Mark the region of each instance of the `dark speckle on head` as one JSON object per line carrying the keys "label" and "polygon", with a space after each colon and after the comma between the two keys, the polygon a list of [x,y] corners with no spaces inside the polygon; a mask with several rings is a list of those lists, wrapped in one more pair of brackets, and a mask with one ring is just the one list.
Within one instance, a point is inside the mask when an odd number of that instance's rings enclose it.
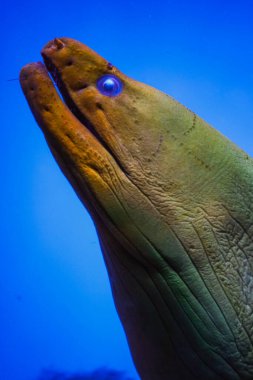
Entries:
{"label": "dark speckle on head", "polygon": [[66,63],[67,66],[71,66],[73,64],[73,60],[71,59],[69,59]]}
{"label": "dark speckle on head", "polygon": [[77,82],[75,86],[75,91],[79,91],[84,89],[88,87],[90,85],[86,82],[82,81],[78,82]]}
{"label": "dark speckle on head", "polygon": [[108,61],[107,68],[108,70],[112,70],[113,69],[113,65],[109,62]]}
{"label": "dark speckle on head", "polygon": [[101,103],[97,102],[96,105],[98,109],[103,110],[103,107]]}

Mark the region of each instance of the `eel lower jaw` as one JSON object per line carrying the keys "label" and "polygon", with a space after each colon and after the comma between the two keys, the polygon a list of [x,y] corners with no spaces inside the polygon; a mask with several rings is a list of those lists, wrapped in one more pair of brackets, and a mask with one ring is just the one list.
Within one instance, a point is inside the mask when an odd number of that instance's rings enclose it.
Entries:
{"label": "eel lower jaw", "polygon": [[20,76],[20,81],[23,91],[34,116],[38,123],[48,143],[49,147],[62,170],[73,186],[79,197],[91,213],[96,209],[96,219],[98,214],[104,215],[103,220],[105,217],[102,204],[108,197],[110,199],[109,184],[106,193],[101,183],[111,181],[110,174],[107,168],[112,167],[114,172],[118,171],[118,176],[124,176],[124,170],[121,170],[120,163],[114,155],[110,153],[109,149],[94,129],[92,124],[83,117],[77,118],[67,105],[67,102],[63,102],[52,81],[45,66],[40,62],[26,65],[21,71]]}

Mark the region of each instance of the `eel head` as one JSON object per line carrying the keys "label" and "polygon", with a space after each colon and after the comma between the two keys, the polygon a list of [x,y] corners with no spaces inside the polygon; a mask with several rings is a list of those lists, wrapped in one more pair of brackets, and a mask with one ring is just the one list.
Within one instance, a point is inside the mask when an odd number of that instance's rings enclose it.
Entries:
{"label": "eel head", "polygon": [[109,275],[116,307],[125,330],[134,361],[141,376],[144,380],[169,379],[253,379],[252,316],[252,218],[252,192],[253,165],[249,157],[195,114],[167,95],[151,87],[131,79],[122,73],[113,65],[83,44],[67,37],[50,41],[42,50],[44,62],[28,64],[21,71],[20,80],[26,98],[56,160],[90,214],[95,224]]}

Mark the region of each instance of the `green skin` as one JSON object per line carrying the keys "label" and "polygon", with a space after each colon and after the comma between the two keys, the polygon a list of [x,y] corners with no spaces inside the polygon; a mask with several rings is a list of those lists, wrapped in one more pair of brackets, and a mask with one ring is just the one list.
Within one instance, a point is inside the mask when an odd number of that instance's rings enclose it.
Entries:
{"label": "green skin", "polygon": [[[253,379],[253,161],[245,153],[192,112],[162,92],[127,77],[101,57],[80,42],[62,37],[48,43],[42,51],[45,64],[37,63],[26,65],[20,73],[21,84],[31,109],[58,163],[91,215],[96,226],[109,276],[116,307],[125,330],[133,358],[141,378],[145,380],[225,380]],[[96,87],[97,78],[110,73],[118,76],[123,83],[123,92],[115,97],[103,96]],[[60,98],[47,72],[51,73],[65,101]]]}

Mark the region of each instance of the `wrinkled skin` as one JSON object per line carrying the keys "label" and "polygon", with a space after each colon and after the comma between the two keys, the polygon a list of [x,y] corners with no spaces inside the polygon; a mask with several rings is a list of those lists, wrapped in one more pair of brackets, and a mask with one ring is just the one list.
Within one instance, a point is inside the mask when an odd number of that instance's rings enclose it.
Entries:
{"label": "wrinkled skin", "polygon": [[[252,159],[192,112],[168,96],[148,86],[130,79],[86,46],[74,40],[63,38],[49,42],[42,51],[45,66],[41,63],[29,64],[22,69],[20,79],[25,96],[55,158],[94,220],[108,271],[116,307],[125,330],[133,358],[141,378],[145,380],[193,380],[200,379],[253,380],[253,168]],[[102,75],[112,73],[123,81],[123,92],[115,97],[103,96],[96,87],[96,82]],[[60,98],[47,72],[51,73],[65,101]]]}

